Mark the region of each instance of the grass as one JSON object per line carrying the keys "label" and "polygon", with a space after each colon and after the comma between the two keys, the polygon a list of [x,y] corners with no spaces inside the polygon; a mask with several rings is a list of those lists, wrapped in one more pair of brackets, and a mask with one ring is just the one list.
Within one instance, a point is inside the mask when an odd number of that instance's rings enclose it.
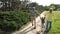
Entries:
{"label": "grass", "polygon": [[54,20],[52,23],[52,27],[50,31],[49,30],[48,34],[60,34],[60,12],[54,12],[54,16],[55,15],[53,20]]}

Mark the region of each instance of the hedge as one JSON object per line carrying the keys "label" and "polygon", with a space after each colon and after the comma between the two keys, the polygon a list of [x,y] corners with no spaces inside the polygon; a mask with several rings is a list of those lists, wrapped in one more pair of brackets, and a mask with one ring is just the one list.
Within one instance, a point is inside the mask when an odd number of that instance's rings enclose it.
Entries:
{"label": "hedge", "polygon": [[[24,25],[28,23],[30,20],[30,15],[32,14],[27,11],[25,12],[26,11],[22,11],[16,10],[18,11],[10,11],[0,12],[0,27],[1,31],[10,32],[18,30]],[[40,11],[40,13],[41,13],[41,12]]]}

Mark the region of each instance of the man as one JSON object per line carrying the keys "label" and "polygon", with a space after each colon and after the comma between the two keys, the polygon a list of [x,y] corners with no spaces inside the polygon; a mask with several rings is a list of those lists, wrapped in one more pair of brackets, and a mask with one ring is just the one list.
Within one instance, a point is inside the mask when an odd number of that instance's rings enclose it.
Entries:
{"label": "man", "polygon": [[46,30],[47,32],[50,28],[51,30],[53,18],[54,15],[52,11],[53,11],[52,8],[49,10],[50,11],[46,13],[47,17],[46,15],[47,20],[46,18],[47,21],[46,26]]}
{"label": "man", "polygon": [[35,7],[32,7],[31,13],[31,17],[32,27],[33,25],[35,30],[36,28],[36,15],[37,11]]}

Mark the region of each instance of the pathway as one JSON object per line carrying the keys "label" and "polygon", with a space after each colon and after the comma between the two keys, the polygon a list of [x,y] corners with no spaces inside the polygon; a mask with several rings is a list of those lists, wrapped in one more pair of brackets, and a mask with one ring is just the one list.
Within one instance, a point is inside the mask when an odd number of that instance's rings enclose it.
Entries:
{"label": "pathway", "polygon": [[[39,15],[36,19],[37,24],[36,25],[36,29],[33,29],[32,23],[31,23],[28,25],[23,29],[12,34],[39,34],[38,32],[41,32],[39,33],[41,34],[44,33],[39,31],[41,31],[41,26],[40,21],[40,17]],[[46,12],[45,10],[42,14]]]}

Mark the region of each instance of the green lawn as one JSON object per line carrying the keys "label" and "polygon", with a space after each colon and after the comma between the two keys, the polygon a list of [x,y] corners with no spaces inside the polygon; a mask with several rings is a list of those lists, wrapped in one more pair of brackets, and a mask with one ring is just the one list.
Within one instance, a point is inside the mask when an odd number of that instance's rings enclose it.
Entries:
{"label": "green lawn", "polygon": [[60,12],[54,12],[54,16],[55,15],[53,20],[54,20],[52,23],[52,27],[50,31],[49,30],[48,34],[60,34]]}

